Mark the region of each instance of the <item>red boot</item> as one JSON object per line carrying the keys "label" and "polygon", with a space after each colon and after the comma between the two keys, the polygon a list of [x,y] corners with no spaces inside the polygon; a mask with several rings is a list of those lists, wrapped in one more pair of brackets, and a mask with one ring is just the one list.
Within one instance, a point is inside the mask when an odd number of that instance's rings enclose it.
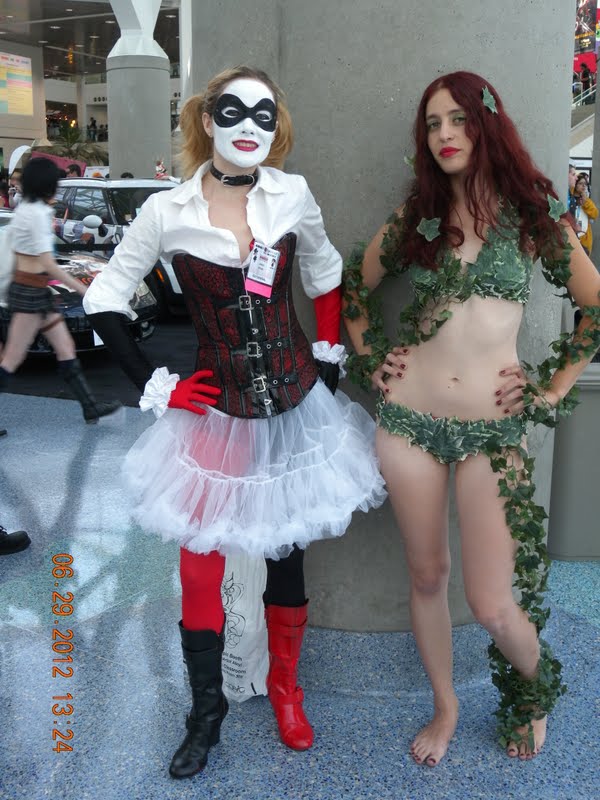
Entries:
{"label": "red boot", "polygon": [[265,609],[268,634],[268,642],[270,666],[267,681],[268,695],[276,717],[282,742],[294,750],[306,750],[312,746],[314,738],[313,732],[302,707],[303,691],[297,684],[297,668],[304,632],[307,622],[307,603],[303,606],[294,608],[272,605],[267,605]]}

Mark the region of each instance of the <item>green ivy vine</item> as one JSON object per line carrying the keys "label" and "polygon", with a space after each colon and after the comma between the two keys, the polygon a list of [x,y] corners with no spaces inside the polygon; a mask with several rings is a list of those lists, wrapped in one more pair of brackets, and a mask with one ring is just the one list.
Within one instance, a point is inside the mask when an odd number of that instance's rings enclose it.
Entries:
{"label": "green ivy vine", "polygon": [[[519,544],[515,565],[514,586],[519,592],[519,603],[539,632],[543,630],[550,612],[543,604],[550,563],[545,544],[545,510],[534,502],[533,460],[523,447],[493,449],[483,447],[494,472],[499,474],[498,484],[500,496],[506,498],[505,509],[506,519],[511,535]],[[548,643],[540,638],[540,656],[535,677],[527,681],[511,666],[493,641],[488,650],[493,682],[501,695],[497,712],[499,741],[504,746],[525,741],[533,748],[532,719],[539,719],[550,713],[566,688],[561,679],[561,664],[553,655]],[[587,323],[582,333],[563,333],[550,346],[551,355],[535,368],[526,362],[522,364],[528,378],[524,393],[527,417],[532,423],[555,427],[558,416],[569,415],[577,404],[577,390],[573,388],[555,409],[543,399],[555,371],[594,354],[600,346],[600,305],[582,307],[581,312]],[[464,271],[460,262],[446,251],[440,269],[415,292],[415,300],[401,312],[395,343],[401,346],[414,346],[431,338],[452,315],[451,306],[470,298],[474,287],[469,273]],[[350,378],[367,391],[371,390],[371,375],[385,360],[393,345],[385,333],[381,304],[363,283],[362,264],[365,246],[359,244],[345,264],[343,289],[345,302],[344,316],[352,320],[362,317],[368,321],[368,328],[363,334],[363,342],[371,348],[368,355],[351,354],[348,363]],[[549,247],[540,254],[544,277],[575,305],[566,287],[570,275],[570,255],[572,248],[563,229],[563,246],[559,253]],[[394,213],[387,222],[389,226],[383,240],[381,263],[385,270],[385,277],[395,277],[407,270],[398,263],[404,222]]]}

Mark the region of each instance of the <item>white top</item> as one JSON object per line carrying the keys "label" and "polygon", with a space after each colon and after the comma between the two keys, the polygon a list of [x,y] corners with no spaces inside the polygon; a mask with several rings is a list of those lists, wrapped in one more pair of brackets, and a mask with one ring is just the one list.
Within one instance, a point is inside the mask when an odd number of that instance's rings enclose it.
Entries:
{"label": "white top", "polygon": [[52,222],[54,215],[54,208],[41,200],[30,202],[24,199],[14,211],[11,223],[13,234],[13,248],[16,253],[35,256],[48,252],[52,253],[54,249],[54,236]]}
{"label": "white top", "polygon": [[[229,230],[213,227],[208,218],[208,203],[202,192],[202,177],[209,169],[210,161],[201,166],[190,180],[171,190],[155,193],[146,200],[140,212],[129,227],[106,268],[94,280],[82,301],[86,313],[117,311],[135,320],[136,316],[128,303],[140,281],[151,271],[160,255],[170,261],[175,254],[183,252],[226,267],[241,268],[239,246],[235,235]],[[289,231],[297,235],[296,254],[299,258],[301,278],[306,293],[311,298],[327,293],[341,284],[342,258],[326,237],[321,212],[303,177],[298,175],[289,175],[271,167],[260,167],[258,181],[247,194],[247,220],[253,237],[257,242],[271,246]]]}

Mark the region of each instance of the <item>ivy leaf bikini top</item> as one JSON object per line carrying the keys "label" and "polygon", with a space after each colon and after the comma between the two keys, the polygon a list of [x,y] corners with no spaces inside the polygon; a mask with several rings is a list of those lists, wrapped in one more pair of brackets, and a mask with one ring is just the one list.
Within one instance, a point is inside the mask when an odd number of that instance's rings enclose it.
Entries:
{"label": "ivy leaf bikini top", "polygon": [[422,307],[430,302],[451,298],[462,302],[475,293],[483,298],[493,297],[526,304],[529,298],[533,261],[531,256],[521,251],[519,247],[520,232],[514,213],[501,204],[496,228],[490,228],[486,238],[474,262],[465,264],[447,247],[443,252],[437,272],[412,264],[407,270],[417,303]]}
{"label": "ivy leaf bikini top", "polygon": [[[387,338],[379,299],[364,286],[361,271],[364,253],[364,245],[353,251],[345,266],[345,298],[348,304],[343,313],[351,320],[364,315],[370,326],[363,333],[363,342],[371,348],[370,354],[351,354],[347,363],[351,377],[366,390],[370,390],[372,373],[383,362],[393,346],[416,346],[432,338],[453,315],[452,305],[466,301],[475,294],[483,298],[493,297],[523,304],[528,302],[534,262],[531,254],[522,252],[519,247],[520,235],[518,211],[506,201],[501,199],[496,227],[490,229],[474,263],[463,264],[448,246],[440,248],[438,270],[427,269],[415,264],[405,267],[398,263],[398,254],[402,245],[403,221],[394,213],[389,220],[389,229],[383,237],[381,263],[389,277],[407,273],[413,288],[414,298],[400,313],[398,326],[393,341]],[[600,344],[600,306],[585,306],[585,313],[594,321],[588,332],[589,341],[574,341],[574,336],[567,342],[560,340],[550,345],[553,355],[537,367],[539,386],[546,387],[554,369],[563,365],[567,352],[572,362],[593,352]],[[570,276],[570,253],[572,247],[563,231],[564,246],[561,251],[542,257],[542,273],[553,286],[564,289]],[[536,406],[532,420],[554,427],[555,423],[552,411]],[[559,413],[569,414],[576,402],[571,393],[559,406]],[[532,373],[534,368],[523,362],[526,369]]]}

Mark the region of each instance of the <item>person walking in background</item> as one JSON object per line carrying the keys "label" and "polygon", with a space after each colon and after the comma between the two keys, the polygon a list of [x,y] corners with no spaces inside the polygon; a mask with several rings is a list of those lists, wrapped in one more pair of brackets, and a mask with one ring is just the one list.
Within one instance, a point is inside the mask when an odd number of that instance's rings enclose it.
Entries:
{"label": "person walking in background", "polygon": [[599,213],[598,209],[590,197],[587,176],[582,173],[577,178],[573,192],[575,200],[574,213],[576,232],[582,246],[589,256],[591,253],[593,241],[592,226],[592,222],[597,218]]}
{"label": "person walking in background", "polygon": [[9,207],[14,210],[19,204],[22,198],[22,190],[21,185],[22,171],[19,169],[15,169],[11,175],[9,181],[8,195],[9,197]]}
{"label": "person walking in background", "polygon": [[572,164],[569,164],[568,173],[568,189],[566,206],[568,211],[575,220],[575,214],[578,203],[575,191],[575,187],[577,182],[578,176],[576,167]]}
{"label": "person walking in background", "polygon": [[16,270],[8,292],[8,306],[11,316],[7,338],[0,360],[0,392],[7,390],[11,376],[25,359],[29,347],[39,333],[43,333],[56,355],[60,373],[81,405],[85,422],[92,423],[116,411],[122,405],[118,402],[100,403],[94,398],[75,353],[75,345],[62,315],[54,310],[53,295],[48,286],[49,279],[57,280],[81,295],[85,295],[87,287],[60,267],[52,256],[54,239],[52,225],[54,216],[52,204],[59,180],[59,169],[51,160],[43,158],[33,158],[27,164],[22,174],[23,200],[15,211],[11,224],[13,231],[13,245],[16,256]]}
{"label": "person walking in background", "polygon": [[[539,634],[549,614],[542,606],[548,571],[542,508],[533,502],[532,462],[524,442],[528,421],[555,426],[555,410],[568,413],[574,401],[569,393],[600,343],[600,277],[575,235],[551,181],[536,169],[496,91],[484,78],[469,72],[457,72],[436,79],[424,90],[415,121],[415,176],[406,201],[378,232],[362,256],[359,250],[347,264],[345,286],[347,328],[356,352],[349,360],[351,374],[366,388],[380,389],[376,443],[382,471],[405,546],[409,572],[411,619],[417,645],[433,691],[433,718],[415,737],[409,752],[417,763],[435,766],[445,754],[458,722],[458,701],[453,685],[451,622],[447,594],[449,577],[448,510],[450,464],[454,464],[465,594],[473,614],[494,638],[488,652],[501,703],[497,713],[500,741],[509,756],[527,760],[537,755],[545,742],[547,717],[563,692],[561,666]],[[536,259],[540,258],[546,280],[567,290],[583,313],[582,321],[567,342],[555,344],[550,357],[537,368],[538,377],[526,376],[518,361],[517,340]],[[369,294],[383,278],[407,272],[415,299],[402,313],[396,343],[387,341],[380,312]],[[513,576],[520,593],[520,604],[512,597]]]}
{"label": "person walking in background", "polygon": [[582,89],[582,93],[586,92],[590,89],[591,83],[591,72],[589,67],[585,61],[582,65],[580,73],[581,77]]}

